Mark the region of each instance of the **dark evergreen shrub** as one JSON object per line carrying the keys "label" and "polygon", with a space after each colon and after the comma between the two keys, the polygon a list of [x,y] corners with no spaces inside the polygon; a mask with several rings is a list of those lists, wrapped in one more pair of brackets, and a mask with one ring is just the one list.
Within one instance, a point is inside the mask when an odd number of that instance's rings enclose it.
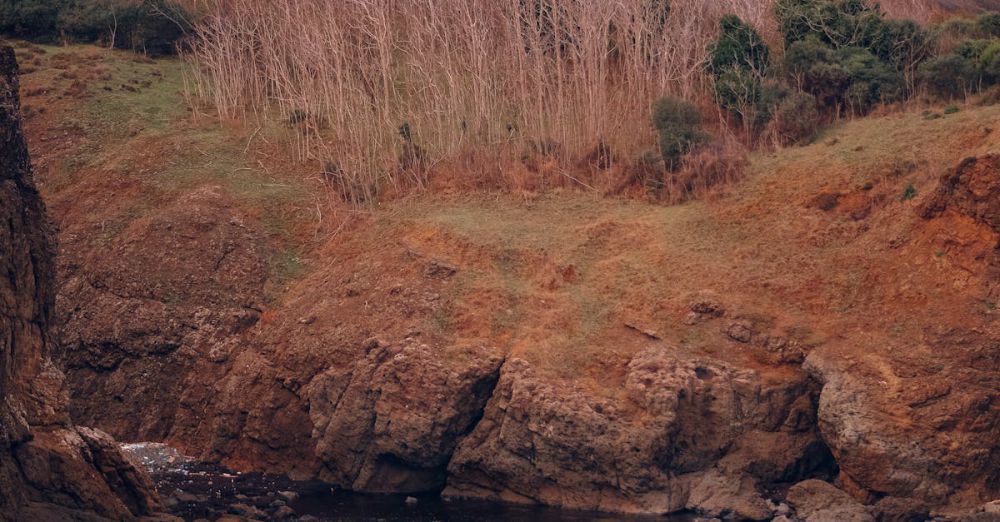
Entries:
{"label": "dark evergreen shrub", "polygon": [[652,118],[652,122],[660,137],[660,149],[667,169],[674,172],[680,168],[682,156],[690,151],[692,147],[704,139],[704,135],[700,129],[702,118],[699,110],[693,103],[673,96],[669,96],[660,99],[654,104]]}

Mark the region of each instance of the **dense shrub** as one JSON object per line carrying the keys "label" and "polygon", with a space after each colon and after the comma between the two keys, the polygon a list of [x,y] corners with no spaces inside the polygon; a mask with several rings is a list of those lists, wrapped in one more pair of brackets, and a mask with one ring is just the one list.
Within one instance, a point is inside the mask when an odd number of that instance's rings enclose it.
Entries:
{"label": "dense shrub", "polygon": [[713,87],[716,100],[719,106],[738,116],[746,128],[753,130],[757,130],[769,121],[771,103],[768,99],[769,92],[764,86],[764,79],[767,74],[770,60],[770,51],[756,30],[736,16],[730,15],[721,18],[719,38],[709,47],[709,71],[714,77]]}
{"label": "dense shrub", "polygon": [[[184,26],[186,17],[178,12],[179,7],[166,0],[0,0],[0,32],[13,36],[42,41],[70,40],[80,42],[103,42],[115,47],[138,50],[154,54],[169,54],[188,28]],[[167,17],[166,13],[181,14]]]}
{"label": "dense shrub", "polygon": [[0,0],[0,33],[20,38],[47,39],[55,40],[59,31],[58,23],[59,13],[68,5],[68,0]]}
{"label": "dense shrub", "polygon": [[668,96],[657,101],[653,106],[652,122],[660,137],[660,149],[666,166],[669,171],[675,171],[679,169],[682,156],[691,150],[693,146],[704,139],[704,135],[700,129],[702,118],[698,108],[692,103],[676,97]]}
{"label": "dense shrub", "polygon": [[849,84],[843,96],[844,106],[854,113],[863,114],[868,112],[877,104],[897,101],[903,98],[905,93],[905,87],[903,75],[889,66],[886,62],[880,60],[866,49],[853,47],[837,49],[834,56],[838,63],[842,64],[848,74]]}
{"label": "dense shrub", "polygon": [[777,138],[783,144],[801,145],[810,143],[815,139],[822,122],[817,103],[816,98],[808,93],[800,91],[794,91],[785,95],[774,111],[774,120],[773,127]]}
{"label": "dense shrub", "polygon": [[866,49],[858,47],[847,47],[832,49],[815,39],[807,39],[792,44],[785,56],[785,67],[803,90],[814,95],[824,109],[837,111],[846,110],[861,114],[866,113],[877,103],[896,101],[904,95],[904,82],[903,75]]}
{"label": "dense shrub", "polygon": [[979,68],[981,72],[985,86],[991,86],[1000,83],[1000,39],[996,39],[988,46],[983,51],[979,59]]}
{"label": "dense shrub", "polygon": [[921,79],[931,94],[941,98],[950,99],[962,96],[1000,83],[1000,39],[969,39],[962,42],[951,52],[933,58],[922,65],[920,71]]}
{"label": "dense shrub", "polygon": [[980,15],[976,21],[976,27],[981,37],[991,37],[1000,38],[1000,12],[989,12]]}
{"label": "dense shrub", "polygon": [[781,32],[787,45],[807,39],[817,38],[823,43],[832,47],[863,46],[867,42],[879,39],[879,34],[883,29],[885,22],[877,3],[870,3],[863,0],[777,0],[776,13]]}
{"label": "dense shrub", "polygon": [[912,21],[886,19],[877,2],[863,0],[777,0],[776,11],[779,26],[787,46],[807,40],[813,40],[834,50],[844,48],[859,48],[867,51],[883,62],[900,71],[909,71],[914,69],[918,63],[927,58],[930,48],[930,38],[925,30]]}
{"label": "dense shrub", "polygon": [[952,53],[930,59],[921,66],[920,75],[922,82],[926,85],[929,92],[936,96],[950,99],[964,95],[976,82],[976,73],[972,62],[956,53]]}
{"label": "dense shrub", "polygon": [[757,31],[751,26],[745,23],[738,17],[734,15],[727,15],[720,20],[720,34],[718,38],[711,46],[709,50],[709,66],[710,72],[716,75],[734,69],[754,71],[762,75],[766,73],[770,58],[770,51]]}
{"label": "dense shrub", "polygon": [[891,65],[898,70],[903,71],[910,70],[929,56],[931,48],[931,39],[927,32],[911,20],[885,20],[880,25],[861,46],[869,51],[881,60]]}

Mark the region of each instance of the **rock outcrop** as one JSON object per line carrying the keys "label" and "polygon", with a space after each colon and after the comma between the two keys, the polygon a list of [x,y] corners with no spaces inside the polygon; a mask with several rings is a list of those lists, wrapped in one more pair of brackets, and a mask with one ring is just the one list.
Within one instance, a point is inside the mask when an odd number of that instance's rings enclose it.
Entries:
{"label": "rock outcrop", "polygon": [[113,439],[99,431],[71,425],[67,411],[67,399],[62,388],[63,377],[49,359],[54,298],[54,249],[43,203],[34,186],[27,148],[21,129],[17,71],[13,50],[4,46],[0,50],[0,272],[6,275],[0,278],[0,520],[128,520],[157,511],[159,504],[147,477],[124,458]]}
{"label": "rock outcrop", "polygon": [[[758,373],[709,360],[687,359],[660,345],[638,353],[629,365],[622,398],[599,397],[576,385],[538,377],[524,360],[512,359],[503,368],[497,389],[476,429],[460,445],[449,467],[450,476],[445,495],[555,505],[564,507],[639,513],[668,513],[688,507],[706,512],[731,512],[735,504],[741,506],[740,517],[762,520],[773,515],[760,495],[759,485],[802,478],[831,464],[813,428],[815,390],[809,378],[801,372],[790,372],[786,380],[768,382]],[[721,488],[719,484],[733,482],[733,488]]]}
{"label": "rock outcrop", "polygon": [[991,154],[978,158],[974,157],[966,158],[943,176],[933,197],[922,206],[921,215],[926,219],[934,218],[949,210],[963,214],[996,230],[1000,230],[1000,154]]}
{"label": "rock outcrop", "polygon": [[415,343],[392,346],[373,340],[368,343],[366,356],[345,371],[329,370],[313,379],[304,392],[309,399],[316,455],[325,465],[320,477],[350,490],[372,492],[421,492],[437,490],[444,486],[448,463],[458,443],[477,423],[497,381],[502,358],[486,348],[469,348],[444,360],[428,346]]}
{"label": "rock outcrop", "polygon": [[[219,187],[203,187],[133,223],[109,244],[89,252],[83,263],[64,263],[60,268],[61,286],[56,306],[60,327],[58,359],[67,372],[67,383],[75,396],[111,397],[112,401],[73,401],[72,418],[103,427],[121,438],[136,441],[165,439],[170,432],[177,414],[178,398],[185,392],[186,376],[202,361],[222,362],[228,355],[228,347],[259,320],[267,268],[259,234],[243,224],[247,218],[233,205]],[[136,412],[135,403],[145,406]]]}
{"label": "rock outcrop", "polygon": [[1000,495],[1000,454],[997,450],[997,435],[1000,431],[1000,412],[997,407],[1000,378],[996,373],[997,357],[985,358],[984,354],[997,352],[995,346],[984,340],[951,338],[940,343],[953,352],[940,360],[948,362],[933,373],[904,375],[905,367],[901,362],[881,359],[858,361],[835,346],[820,348],[807,358],[804,367],[823,383],[819,406],[819,427],[840,467],[840,483],[862,500],[869,501],[885,498],[899,498],[914,506],[928,502],[934,505],[981,503]]}

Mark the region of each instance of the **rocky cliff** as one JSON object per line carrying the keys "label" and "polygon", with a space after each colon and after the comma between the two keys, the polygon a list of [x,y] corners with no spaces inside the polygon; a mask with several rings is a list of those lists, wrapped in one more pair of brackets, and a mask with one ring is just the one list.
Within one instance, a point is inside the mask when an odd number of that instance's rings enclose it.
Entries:
{"label": "rocky cliff", "polygon": [[49,358],[55,294],[53,237],[41,199],[33,184],[31,165],[21,127],[17,66],[12,48],[0,46],[0,272],[6,275],[0,278],[0,520],[22,521],[41,520],[131,520],[157,511],[158,502],[147,477],[125,459],[112,438],[101,431],[71,425],[67,411],[68,401],[63,389],[63,376]]}
{"label": "rocky cliff", "polygon": [[[44,68],[61,66],[71,77],[135,67],[134,57],[71,48],[37,60],[39,69],[24,80],[36,111],[29,127],[41,189],[61,230],[56,315],[63,332],[56,359],[65,365],[74,418],[130,441],[163,440],[200,457],[238,468],[318,478],[355,491],[438,491],[451,495],[638,513],[692,509],[719,517],[857,521],[949,519],[990,520],[984,505],[1000,497],[1000,286],[998,254],[1000,107],[971,107],[931,120],[916,111],[862,119],[831,128],[820,143],[753,157],[747,179],[718,199],[670,207],[563,192],[491,197],[467,195],[413,197],[366,213],[327,211],[325,189],[278,203],[282,212],[269,214],[264,206],[303,175],[279,161],[265,132],[233,140],[179,110],[166,125],[146,129],[133,120],[113,140],[81,123],[100,109],[141,106],[178,89],[155,62],[127,81],[92,79],[86,97],[72,98],[73,84]],[[307,216],[300,250],[282,258],[306,267],[290,278],[275,277],[275,227],[290,215]],[[145,117],[152,121],[184,103],[178,96]],[[68,175],[63,167],[82,156],[89,161]],[[245,179],[258,167],[276,177]]]}

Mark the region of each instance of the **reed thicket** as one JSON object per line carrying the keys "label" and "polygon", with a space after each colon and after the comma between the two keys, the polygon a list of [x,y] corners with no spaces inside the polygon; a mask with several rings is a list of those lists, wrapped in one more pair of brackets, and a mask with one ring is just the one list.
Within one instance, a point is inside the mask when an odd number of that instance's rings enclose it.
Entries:
{"label": "reed thicket", "polygon": [[300,129],[299,154],[326,163],[326,174],[355,200],[369,199],[383,186],[422,186],[432,165],[459,159],[475,168],[470,158],[542,154],[553,159],[562,173],[599,150],[610,150],[619,158],[630,158],[657,146],[650,120],[650,106],[667,93],[704,101],[710,107],[703,70],[707,49],[722,15],[733,12],[768,33],[773,22],[768,0],[213,0],[204,9],[187,55],[195,66],[197,94],[210,99],[223,119],[284,120]]}

